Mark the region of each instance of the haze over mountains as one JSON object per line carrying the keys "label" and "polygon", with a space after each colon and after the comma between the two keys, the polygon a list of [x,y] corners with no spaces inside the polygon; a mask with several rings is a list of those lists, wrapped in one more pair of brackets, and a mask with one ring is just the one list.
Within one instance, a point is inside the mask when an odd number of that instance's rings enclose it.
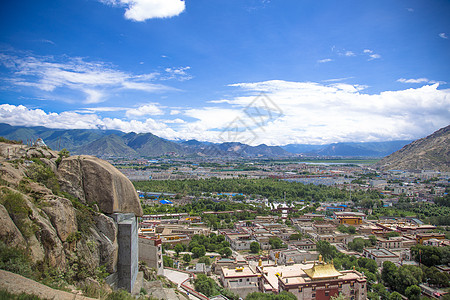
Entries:
{"label": "haze over mountains", "polygon": [[126,157],[130,158],[145,157],[155,157],[167,154],[185,156],[211,156],[234,157],[265,157],[269,158],[290,157],[301,154],[311,156],[337,156],[380,157],[388,155],[399,149],[411,141],[396,141],[365,143],[338,143],[323,145],[292,144],[284,146],[269,146],[265,145],[251,146],[236,142],[229,142],[216,144],[194,140],[176,142],[163,139],[150,133],[126,133],[115,130],[85,129],[53,129],[42,127],[32,127],[12,126],[1,122],[0,127],[0,136],[14,140],[21,140],[25,143],[29,140],[35,140],[41,137],[49,147],[55,150],[65,148],[74,154],[87,154],[102,157]]}

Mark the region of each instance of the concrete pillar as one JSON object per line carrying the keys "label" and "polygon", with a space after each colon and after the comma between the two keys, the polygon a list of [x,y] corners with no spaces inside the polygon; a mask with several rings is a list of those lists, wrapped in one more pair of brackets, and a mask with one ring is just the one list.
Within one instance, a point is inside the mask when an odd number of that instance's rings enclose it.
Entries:
{"label": "concrete pillar", "polygon": [[112,216],[118,226],[118,252],[117,275],[118,278],[117,287],[131,292],[135,283],[138,271],[138,229],[136,216],[132,213],[114,213]]}

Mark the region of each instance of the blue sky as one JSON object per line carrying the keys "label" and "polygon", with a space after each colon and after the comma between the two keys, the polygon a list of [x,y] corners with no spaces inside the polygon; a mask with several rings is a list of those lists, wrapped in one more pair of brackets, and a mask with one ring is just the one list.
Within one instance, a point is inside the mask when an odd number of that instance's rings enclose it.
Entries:
{"label": "blue sky", "polygon": [[348,141],[377,141],[421,138],[450,123],[450,2],[445,0],[404,1],[260,0],[132,0],[28,1],[18,0],[2,3],[0,15],[0,121],[13,125],[42,126],[57,128],[102,128],[151,133],[170,139],[195,139],[214,142],[239,141],[254,144],[284,145],[290,143],[306,143],[317,144]]}

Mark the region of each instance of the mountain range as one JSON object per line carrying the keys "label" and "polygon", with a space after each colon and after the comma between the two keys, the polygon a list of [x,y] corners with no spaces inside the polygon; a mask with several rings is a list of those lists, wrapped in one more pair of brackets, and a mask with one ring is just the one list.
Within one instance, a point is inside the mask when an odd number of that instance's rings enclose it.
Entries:
{"label": "mountain range", "polygon": [[143,157],[156,157],[166,155],[216,157],[243,157],[247,158],[256,157],[278,158],[283,157],[292,157],[300,155],[327,157],[337,157],[341,156],[350,157],[382,157],[390,154],[412,141],[397,141],[362,143],[337,143],[322,145],[294,144],[283,146],[268,146],[263,144],[256,146],[251,146],[237,142],[216,143],[202,142],[196,140],[180,141],[172,141],[164,139],[150,133],[126,133],[116,130],[86,129],[52,129],[44,127],[30,127],[16,126],[0,123],[0,136],[13,140],[20,140],[25,142],[42,138],[49,147],[55,150],[66,148],[73,154],[87,154],[103,158],[114,157],[136,158]]}
{"label": "mountain range", "polygon": [[449,145],[450,139],[450,125],[449,125],[424,138],[415,141],[407,145],[376,163],[375,167],[384,170],[432,170],[444,172],[450,172],[450,149]]}

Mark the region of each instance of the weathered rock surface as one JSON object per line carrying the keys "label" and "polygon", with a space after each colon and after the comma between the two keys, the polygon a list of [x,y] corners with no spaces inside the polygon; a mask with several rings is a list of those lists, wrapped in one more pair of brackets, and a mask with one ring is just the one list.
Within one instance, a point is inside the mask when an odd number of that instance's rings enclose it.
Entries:
{"label": "weathered rock surface", "polygon": [[45,251],[45,259],[51,267],[56,268],[63,271],[66,267],[66,258],[63,245],[55,229],[49,219],[41,215],[38,210],[31,202],[27,200],[28,206],[31,210],[30,220],[39,228],[36,234],[37,239],[43,247]]}
{"label": "weathered rock surface", "polygon": [[87,203],[96,203],[102,212],[108,214],[117,212],[124,213],[133,213],[138,216],[142,216],[143,212],[139,200],[138,196],[132,183],[121,173],[109,163],[92,156],[74,156],[62,160],[58,169],[58,176],[62,190],[74,196]]}
{"label": "weathered rock surface", "polygon": [[8,241],[8,244],[15,246],[25,246],[25,240],[21,233],[12,220],[9,215],[8,212],[4,206],[0,204],[0,240],[4,241]]}
{"label": "weathered rock surface", "polygon": [[76,217],[76,213],[70,200],[64,198],[51,195],[48,195],[44,197],[45,201],[42,208],[45,212],[49,218],[53,226],[56,230],[58,235],[62,242],[65,242],[69,235],[76,232],[78,227]]}
{"label": "weathered rock surface", "polygon": [[96,230],[94,236],[99,244],[100,254],[100,265],[106,265],[108,273],[113,273],[117,271],[118,251],[118,243],[117,239],[118,229],[117,225],[112,218],[106,216],[102,214],[95,214],[94,219]]}

